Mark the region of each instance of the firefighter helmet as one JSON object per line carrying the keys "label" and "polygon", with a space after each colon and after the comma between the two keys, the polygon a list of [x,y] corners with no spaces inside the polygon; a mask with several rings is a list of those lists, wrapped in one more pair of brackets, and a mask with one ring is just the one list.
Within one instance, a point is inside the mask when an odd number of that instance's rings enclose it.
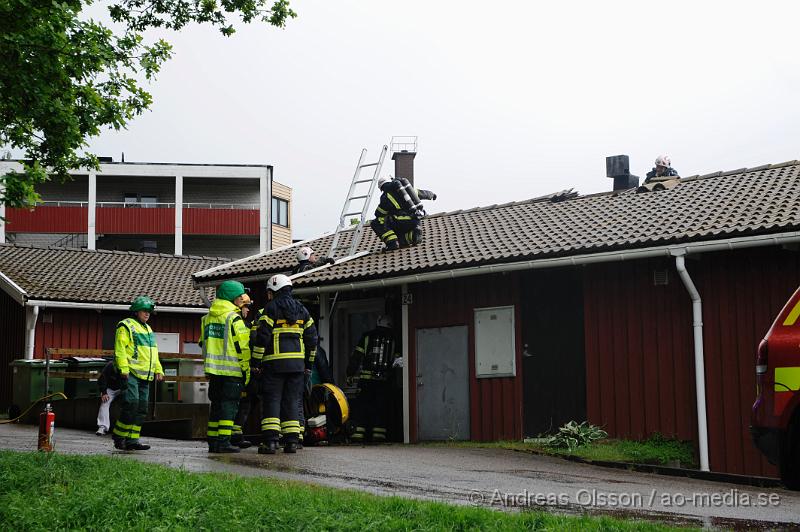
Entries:
{"label": "firefighter helmet", "polygon": [[386,315],[380,315],[377,319],[377,324],[376,322],[377,327],[381,327],[390,328],[392,327],[392,320],[390,316]]}
{"label": "firefighter helmet", "polygon": [[297,252],[297,261],[308,261],[314,252],[314,251],[311,247],[305,246],[300,248]]}
{"label": "firefighter helmet", "polygon": [[244,293],[243,295],[242,293],[242,302],[243,300],[242,306],[248,306],[252,304],[252,300],[248,294]]}
{"label": "firefighter helmet", "polygon": [[655,163],[656,166],[662,166],[667,168],[671,167],[671,161],[669,156],[665,155],[661,155],[656,158]]}
{"label": "firefighter helmet", "polygon": [[267,282],[267,289],[271,291],[276,292],[283,288],[287,286],[292,286],[292,280],[287,276],[282,274],[278,274],[271,277]]}
{"label": "firefighter helmet", "polygon": [[150,298],[146,296],[138,296],[132,303],[129,309],[129,311],[133,312],[144,311],[151,313],[154,311],[155,306],[155,302]]}
{"label": "firefighter helmet", "polygon": [[381,189],[384,185],[392,180],[392,176],[381,176],[378,180],[377,184],[379,189]]}

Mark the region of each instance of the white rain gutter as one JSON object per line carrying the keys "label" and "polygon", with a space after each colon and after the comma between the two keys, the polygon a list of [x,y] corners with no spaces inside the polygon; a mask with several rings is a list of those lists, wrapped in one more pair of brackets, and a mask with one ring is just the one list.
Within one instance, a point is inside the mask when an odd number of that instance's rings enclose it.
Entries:
{"label": "white rain gutter", "polygon": [[24,359],[29,360],[33,360],[34,355],[36,324],[38,319],[40,306],[31,306],[26,309],[26,339]]}
{"label": "white rain gutter", "polygon": [[409,305],[406,300],[408,292],[408,285],[403,284],[401,289],[403,298],[401,314],[401,336],[404,340],[402,343],[402,358],[403,362],[402,377],[403,423],[404,444],[410,443],[410,377],[409,370],[410,366],[409,361]]}
{"label": "white rain gutter", "polygon": [[401,276],[389,278],[311,287],[298,286],[292,292],[299,295],[380,288],[411,283],[428,282],[437,280],[534,269],[539,269],[600,263],[618,262],[657,257],[671,257],[677,253],[688,255],[718,251],[743,249],[755,247],[800,243],[800,230],[776,235],[764,235],[645,248],[637,250],[628,250],[588,254],[566,257],[477,266]]}
{"label": "white rain gutter", "polygon": [[24,305],[27,294],[23,289],[7,276],[0,271],[0,287],[10,295],[15,301],[21,305]]}
{"label": "white rain gutter", "polygon": [[702,308],[702,299],[686,268],[684,254],[676,254],[675,258],[677,270],[692,300],[693,333],[694,347],[697,423],[698,421],[698,440],[700,459],[700,467],[702,471],[709,471],[709,457],[707,427],[706,396],[705,383]]}
{"label": "white rain gutter", "polygon": [[[58,301],[34,300],[29,300],[24,304],[31,307],[39,307],[43,309],[52,308],[84,309],[97,310],[122,311],[128,311],[130,304],[109,304],[89,303]],[[172,313],[195,314],[202,315],[208,312],[208,308],[164,306],[156,305],[156,313]]]}

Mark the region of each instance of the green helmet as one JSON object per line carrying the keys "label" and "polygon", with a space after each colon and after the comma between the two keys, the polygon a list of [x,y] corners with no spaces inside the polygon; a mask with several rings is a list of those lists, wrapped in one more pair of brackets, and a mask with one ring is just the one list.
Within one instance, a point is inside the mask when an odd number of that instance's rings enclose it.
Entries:
{"label": "green helmet", "polygon": [[155,302],[150,298],[146,296],[138,296],[134,300],[129,309],[132,312],[144,311],[152,313],[155,307]]}
{"label": "green helmet", "polygon": [[237,281],[228,280],[221,283],[217,288],[216,293],[216,297],[225,300],[232,301],[246,292],[244,285]]}

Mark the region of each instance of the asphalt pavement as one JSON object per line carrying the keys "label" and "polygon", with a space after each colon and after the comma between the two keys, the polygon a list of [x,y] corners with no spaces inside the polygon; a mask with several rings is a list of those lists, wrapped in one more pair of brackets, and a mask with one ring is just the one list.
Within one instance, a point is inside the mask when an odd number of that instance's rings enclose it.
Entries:
{"label": "asphalt pavement", "polygon": [[[145,438],[153,449],[139,452],[114,451],[110,436],[99,437],[88,431],[56,428],[56,452],[123,457],[199,472],[226,472],[246,476],[262,476],[293,480],[339,488],[357,489],[381,495],[392,495],[514,511],[536,509],[572,514],[590,514],[653,520],[672,524],[741,529],[800,529],[800,493],[778,488],[754,488],[737,485],[600,467],[572,462],[557,458],[499,449],[482,449],[393,444],[377,446],[339,446],[306,448],[293,455],[258,455],[254,446],[235,455],[210,455],[204,442],[182,441]],[[0,449],[36,451],[37,427],[24,425],[0,425]]]}

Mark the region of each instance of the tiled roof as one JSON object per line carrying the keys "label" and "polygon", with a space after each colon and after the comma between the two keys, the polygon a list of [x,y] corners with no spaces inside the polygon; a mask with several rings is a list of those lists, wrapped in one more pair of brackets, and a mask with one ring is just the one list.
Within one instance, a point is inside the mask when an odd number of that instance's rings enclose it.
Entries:
{"label": "tiled roof", "polygon": [[147,295],[154,299],[157,305],[192,307],[204,307],[196,288],[192,286],[191,273],[225,263],[227,259],[99,250],[95,251],[63,248],[48,248],[6,244],[0,244],[0,271],[26,292],[28,299],[40,300],[121,304],[129,303],[137,295]]}
{"label": "tiled roof", "polygon": [[[295,285],[308,286],[396,276],[477,265],[601,252],[796,230],[800,228],[800,160],[785,163],[684,178],[673,189],[649,192],[623,191],[573,197],[567,194],[428,216],[422,223],[424,241],[422,245],[388,253],[380,253],[382,245],[367,227],[359,249],[377,252],[320,271],[296,280]],[[229,264],[214,271],[194,276],[198,284],[231,277],[241,278],[265,276],[290,269],[295,263],[297,245]],[[331,239],[330,235],[306,243],[323,255],[328,251]]]}

